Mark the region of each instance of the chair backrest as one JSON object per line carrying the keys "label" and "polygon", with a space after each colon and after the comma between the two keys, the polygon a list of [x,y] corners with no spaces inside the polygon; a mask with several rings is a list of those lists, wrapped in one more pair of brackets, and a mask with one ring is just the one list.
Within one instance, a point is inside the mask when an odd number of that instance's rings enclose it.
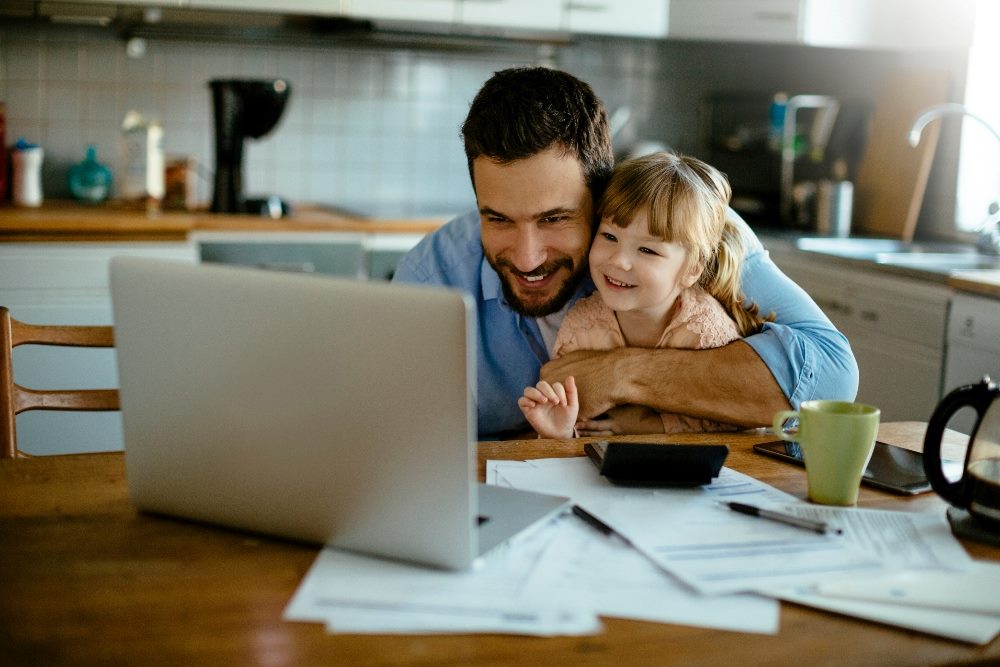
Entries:
{"label": "chair backrest", "polygon": [[114,346],[113,328],[109,326],[71,326],[27,324],[12,318],[7,308],[0,306],[0,458],[14,458],[25,455],[17,448],[16,431],[16,414],[30,410],[114,411],[119,409],[119,393],[117,389],[55,390],[34,390],[20,386],[14,382],[13,361],[13,349],[20,345],[28,344],[79,347],[109,348]]}

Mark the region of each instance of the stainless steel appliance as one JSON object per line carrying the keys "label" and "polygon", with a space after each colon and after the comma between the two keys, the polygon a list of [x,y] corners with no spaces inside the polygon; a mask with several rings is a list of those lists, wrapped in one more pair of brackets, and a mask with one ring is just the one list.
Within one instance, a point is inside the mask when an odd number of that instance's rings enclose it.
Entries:
{"label": "stainless steel appliance", "polygon": [[865,101],[822,95],[797,95],[719,92],[709,95],[702,106],[701,157],[726,174],[733,189],[732,207],[753,226],[759,228],[784,228],[821,233],[820,226],[824,222],[830,234],[845,227],[845,223],[835,224],[830,216],[843,215],[848,204],[844,186],[838,188],[842,195],[819,206],[821,184],[842,184],[852,180],[866,139],[866,125],[871,106]]}

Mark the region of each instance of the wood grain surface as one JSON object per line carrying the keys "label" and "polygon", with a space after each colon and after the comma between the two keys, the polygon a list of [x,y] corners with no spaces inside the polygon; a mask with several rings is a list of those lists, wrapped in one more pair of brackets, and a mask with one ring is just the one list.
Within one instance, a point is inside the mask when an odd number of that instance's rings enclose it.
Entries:
{"label": "wood grain surface", "polygon": [[[405,636],[328,635],[322,625],[283,622],[282,611],[318,553],[316,547],[136,512],[127,498],[123,454],[97,454],[0,461],[0,665],[84,664],[345,665],[933,665],[1000,661],[1000,640],[981,648],[790,604],[782,604],[780,633],[775,636],[604,618],[605,632],[593,637],[531,638],[499,635]],[[752,453],[751,444],[773,438],[765,434],[704,434],[670,437],[671,442],[726,442],[732,450],[726,464],[800,497],[806,493],[802,469]],[[486,458],[519,459],[582,454],[582,441],[528,440],[480,443],[481,468]],[[860,502],[863,506],[944,512],[944,502],[930,494],[908,500],[863,487]],[[969,544],[972,555],[1000,560],[1000,550]],[[666,438],[647,436],[634,439],[656,442]]]}

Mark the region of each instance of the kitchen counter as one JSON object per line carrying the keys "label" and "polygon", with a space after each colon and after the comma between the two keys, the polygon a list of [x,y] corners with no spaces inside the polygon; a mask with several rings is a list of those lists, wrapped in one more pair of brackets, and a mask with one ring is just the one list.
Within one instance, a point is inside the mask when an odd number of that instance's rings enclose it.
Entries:
{"label": "kitchen counter", "polygon": [[217,214],[204,211],[165,211],[148,213],[144,210],[111,203],[94,207],[84,206],[71,202],[47,202],[43,207],[35,209],[0,207],[0,242],[87,242],[184,241],[194,231],[281,232],[342,232],[392,234],[401,233],[425,233],[435,230],[445,222],[447,218],[408,219],[368,218],[316,208],[300,207],[292,217],[276,220],[250,215]]}
{"label": "kitchen counter", "polygon": [[947,285],[955,289],[970,292],[993,298],[1000,299],[1000,270],[990,271],[979,271],[957,272],[949,276]]}
{"label": "kitchen counter", "polygon": [[[966,270],[962,268],[950,269],[944,266],[922,266],[918,263],[887,263],[874,260],[871,256],[860,253],[853,256],[849,253],[832,251],[828,252],[803,246],[803,241],[808,241],[811,237],[789,234],[774,234],[762,233],[758,235],[767,248],[772,250],[795,251],[817,254],[828,260],[849,268],[875,269],[885,274],[940,284],[957,290],[961,290],[1000,299],[1000,268]],[[913,253],[913,257],[927,256],[926,249]],[[887,244],[896,243],[891,240],[868,239],[875,243],[885,242]],[[996,263],[1000,267],[1000,257]],[[845,241],[854,241],[853,237]]]}

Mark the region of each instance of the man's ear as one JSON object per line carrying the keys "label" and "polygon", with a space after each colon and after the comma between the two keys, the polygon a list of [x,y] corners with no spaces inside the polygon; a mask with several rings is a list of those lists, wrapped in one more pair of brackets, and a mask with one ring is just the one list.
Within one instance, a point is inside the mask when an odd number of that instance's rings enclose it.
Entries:
{"label": "man's ear", "polygon": [[704,266],[702,262],[698,261],[691,261],[690,264],[685,271],[681,279],[681,283],[685,288],[689,288],[698,282],[703,272]]}

